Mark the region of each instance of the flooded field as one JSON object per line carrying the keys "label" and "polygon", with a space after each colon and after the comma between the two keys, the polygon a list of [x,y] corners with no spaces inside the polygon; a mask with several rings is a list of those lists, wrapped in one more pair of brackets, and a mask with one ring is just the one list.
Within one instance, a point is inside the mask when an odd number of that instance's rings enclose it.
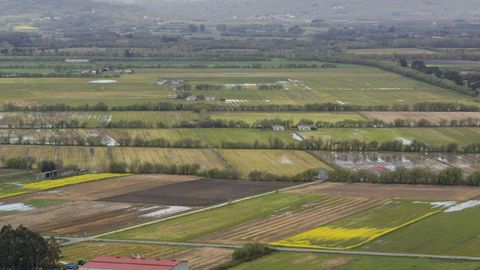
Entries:
{"label": "flooded field", "polygon": [[407,168],[422,167],[430,168],[434,171],[440,171],[449,167],[454,167],[462,169],[467,174],[480,170],[480,154],[473,154],[465,155],[441,153],[402,153],[380,152],[339,152],[317,151],[313,153],[323,161],[330,164],[344,168],[356,170],[373,170],[384,169],[393,170],[397,167],[403,167]]}

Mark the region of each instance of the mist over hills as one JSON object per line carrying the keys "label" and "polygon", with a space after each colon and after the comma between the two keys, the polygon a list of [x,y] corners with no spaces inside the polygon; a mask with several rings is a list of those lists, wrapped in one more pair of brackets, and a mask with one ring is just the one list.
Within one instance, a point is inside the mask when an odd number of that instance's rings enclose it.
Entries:
{"label": "mist over hills", "polygon": [[267,16],[272,15],[287,15],[310,18],[320,17],[325,19],[346,20],[403,20],[407,19],[432,20],[445,19],[449,20],[458,19],[480,20],[480,3],[476,0],[459,0],[455,1],[447,0],[333,0],[205,0],[141,0],[137,1],[131,0],[95,0],[97,1],[113,3],[132,3],[153,10],[160,16],[172,18],[209,19],[224,19]]}
{"label": "mist over hills", "polygon": [[159,20],[240,20],[253,18],[267,20],[272,18],[299,19],[306,19],[321,18],[327,20],[341,20],[345,21],[360,20],[451,20],[462,19],[480,21],[480,3],[476,0],[460,0],[456,1],[444,0],[425,0],[421,1],[413,0],[303,0],[174,0],[42,0],[0,0],[0,19],[33,20],[38,21],[42,18],[49,17],[61,20],[72,21],[76,24],[80,23],[89,24],[127,24],[136,23],[147,18]]}

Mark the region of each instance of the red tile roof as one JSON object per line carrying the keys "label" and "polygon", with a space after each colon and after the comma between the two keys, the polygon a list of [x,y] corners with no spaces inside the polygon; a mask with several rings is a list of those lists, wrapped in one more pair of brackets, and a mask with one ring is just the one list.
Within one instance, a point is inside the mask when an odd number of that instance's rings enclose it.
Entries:
{"label": "red tile roof", "polygon": [[371,170],[379,172],[386,171],[390,171],[389,169],[383,166],[375,166],[371,167]]}
{"label": "red tile roof", "polygon": [[120,270],[169,270],[183,262],[179,260],[170,260],[148,259],[140,259],[125,257],[112,257],[104,256],[102,257],[97,257],[81,267],[80,269],[97,269]]}

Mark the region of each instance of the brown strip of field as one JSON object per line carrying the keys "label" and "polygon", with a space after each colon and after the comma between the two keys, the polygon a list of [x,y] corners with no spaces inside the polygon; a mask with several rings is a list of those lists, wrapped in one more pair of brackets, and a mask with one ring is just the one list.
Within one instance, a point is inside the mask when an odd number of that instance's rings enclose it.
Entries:
{"label": "brown strip of field", "polygon": [[[0,202],[7,204],[20,203],[35,199],[61,199],[71,201],[60,205],[36,209],[31,211],[18,213],[0,217],[0,224],[10,224],[14,226],[24,225],[38,232],[49,235],[74,236],[94,235],[129,226],[150,221],[159,217],[154,214],[161,210],[161,206],[155,207],[151,205],[128,203],[106,202],[94,201],[105,197],[124,194],[132,191],[155,188],[161,186],[185,181],[194,182],[199,177],[167,175],[131,175],[133,176],[103,180],[58,188],[49,191],[30,194],[4,199]],[[147,215],[153,213],[152,217]]]}
{"label": "brown strip of field", "polygon": [[421,185],[379,184],[357,183],[352,184],[340,183],[319,183],[305,187],[301,187],[287,192],[291,192],[309,194],[327,194],[335,196],[362,197],[367,197],[373,199],[377,199],[381,200],[397,198],[405,198],[421,200],[459,200],[459,201],[471,199],[480,196],[480,187],[450,186],[431,186]]}
{"label": "brown strip of field", "polygon": [[337,196],[332,196],[324,195],[322,199],[311,204],[304,205],[302,211],[293,211],[286,209],[271,216],[249,222],[197,239],[197,241],[206,242],[232,244],[241,244],[251,242],[262,242],[266,243],[276,241],[322,225],[378,204],[383,201],[363,197],[353,198],[349,198]]}
{"label": "brown strip of field", "polygon": [[76,200],[97,200],[106,197],[115,196],[140,190],[149,189],[170,184],[201,179],[194,176],[162,175],[133,175],[124,177],[109,179],[91,182],[68,186],[48,191],[28,194],[5,199],[1,199],[3,203],[14,203],[26,201],[32,199],[53,199]]}
{"label": "brown strip of field", "polygon": [[443,119],[449,122],[453,120],[462,120],[470,118],[480,120],[480,112],[361,112],[360,114],[366,118],[370,120],[376,119],[381,120],[387,123],[392,123],[396,119],[402,119],[407,120],[418,121],[424,119],[428,120],[432,123],[439,124]]}
{"label": "brown strip of field", "polygon": [[202,179],[204,180],[190,181],[172,184],[154,188],[150,188],[121,195],[104,198],[101,200],[105,201],[129,203],[139,203],[146,204],[167,205],[196,206],[207,206],[225,202],[244,197],[250,196],[291,186],[293,184],[286,182],[260,182],[232,180]]}
{"label": "brown strip of field", "polygon": [[189,269],[194,270],[208,270],[227,262],[231,260],[231,256],[234,251],[229,249],[213,248],[195,248],[193,249],[189,249],[175,254],[175,258],[181,260],[185,260],[189,262]]}

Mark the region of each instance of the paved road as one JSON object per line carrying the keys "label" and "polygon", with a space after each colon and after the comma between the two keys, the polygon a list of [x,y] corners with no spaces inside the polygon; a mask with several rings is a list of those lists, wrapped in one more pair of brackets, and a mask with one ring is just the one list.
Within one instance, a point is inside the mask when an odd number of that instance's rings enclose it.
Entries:
{"label": "paved road", "polygon": [[[297,248],[278,247],[272,247],[274,250],[286,252],[309,253],[336,254],[339,255],[359,255],[370,256],[393,257],[422,258],[436,259],[449,260],[480,261],[480,257],[462,256],[433,255],[427,254],[402,253],[380,252],[347,251],[316,249]],[[197,247],[223,248],[234,249],[242,247],[242,245],[221,244],[201,243],[177,242],[150,241],[136,240],[101,239],[92,237],[80,238],[58,237],[58,239],[67,241],[66,245],[78,243],[86,241],[120,243],[145,244],[153,245],[172,246]]]}

